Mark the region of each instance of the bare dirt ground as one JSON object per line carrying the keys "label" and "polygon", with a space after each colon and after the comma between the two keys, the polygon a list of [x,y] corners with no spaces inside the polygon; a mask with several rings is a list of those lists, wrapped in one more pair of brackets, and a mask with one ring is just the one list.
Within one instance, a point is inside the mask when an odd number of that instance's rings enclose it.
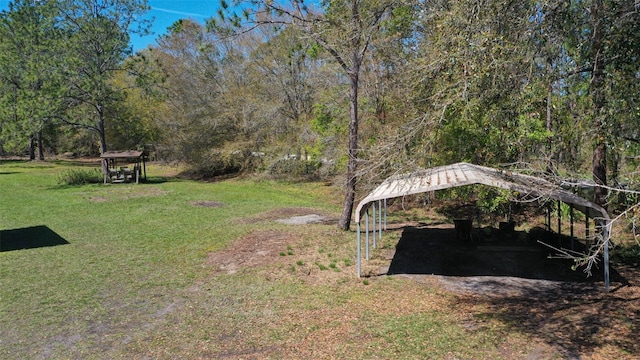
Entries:
{"label": "bare dirt ground", "polygon": [[240,221],[242,223],[269,222],[290,225],[287,230],[262,230],[253,232],[235,242],[229,247],[221,251],[210,253],[207,260],[208,265],[214,267],[215,271],[232,274],[244,269],[268,267],[268,276],[275,278],[288,275],[282,273],[282,266],[291,262],[291,256],[293,252],[292,246],[296,245],[295,257],[302,265],[300,271],[306,275],[323,276],[330,276],[335,278],[335,274],[323,274],[314,266],[318,261],[319,255],[316,249],[301,245],[302,239],[300,231],[304,232],[304,226],[312,224],[334,224],[336,220],[325,214],[319,214],[317,210],[306,208],[284,208],[263,213],[251,218],[247,218]]}
{"label": "bare dirt ground", "polygon": [[217,272],[224,272],[228,274],[233,274],[245,268],[259,267],[269,264],[281,263],[286,258],[280,255],[281,252],[285,251],[287,246],[297,240],[292,234],[279,231],[265,231],[263,232],[255,232],[234,243],[233,245],[219,252],[210,253],[208,258],[207,263],[215,268]]}
{"label": "bare dirt ground", "polygon": [[[475,319],[489,318],[496,319],[519,331],[524,331],[540,342],[539,354],[530,354],[530,359],[544,359],[557,352],[570,359],[597,359],[620,358],[621,353],[631,354],[625,358],[632,359],[640,353],[640,344],[637,340],[637,332],[640,327],[640,268],[612,265],[611,292],[605,293],[601,269],[595,269],[593,275],[587,278],[582,272],[571,270],[571,263],[556,259],[549,259],[547,251],[516,233],[508,242],[488,242],[478,245],[457,241],[454,226],[447,224],[425,226],[418,223],[408,223],[390,227],[389,233],[398,235],[400,240],[377,251],[369,276],[398,276],[407,277],[427,286],[437,286],[452,294],[455,308]],[[222,251],[211,253],[207,262],[218,272],[233,273],[247,269],[264,267],[270,269],[282,268],[289,260],[286,255],[287,248],[300,242],[300,229],[307,225],[302,221],[300,226],[291,226],[291,230],[267,230],[253,232]],[[296,218],[330,222],[335,221],[306,208],[287,208],[263,214],[247,221],[274,221]],[[309,266],[303,276],[316,282],[329,281],[336,277],[352,277],[353,263],[349,268],[342,272],[321,271]],[[306,252],[296,245],[296,259],[312,264],[317,257],[317,249]],[[272,276],[288,276],[292,275],[274,270]],[[479,325],[471,321],[466,326],[473,328]],[[506,354],[515,349],[506,349]]]}

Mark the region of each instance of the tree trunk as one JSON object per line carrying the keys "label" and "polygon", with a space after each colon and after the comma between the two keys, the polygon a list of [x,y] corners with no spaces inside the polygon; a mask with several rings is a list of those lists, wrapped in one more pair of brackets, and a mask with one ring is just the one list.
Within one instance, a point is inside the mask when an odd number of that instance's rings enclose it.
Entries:
{"label": "tree trunk", "polygon": [[338,223],[338,227],[343,230],[349,230],[355,197],[357,178],[356,178],[358,154],[358,100],[359,64],[354,64],[354,68],[350,77],[350,111],[349,134],[349,141],[347,175],[346,191],[342,213]]}
{"label": "tree trunk", "polygon": [[38,156],[38,160],[43,161],[45,160],[43,146],[43,139],[42,132],[40,129],[37,134],[37,138]]}
{"label": "tree trunk", "polygon": [[[107,147],[106,140],[104,124],[104,114],[103,107],[100,105],[97,106],[98,118],[98,130],[100,142],[100,155],[107,151]],[[102,170],[103,174],[108,174],[108,164],[106,159],[102,159]]]}
{"label": "tree trunk", "polygon": [[104,120],[104,111],[103,107],[100,103],[97,107],[98,123],[98,130],[100,142],[100,152],[101,154],[107,151],[106,137],[105,133]]}
{"label": "tree trunk", "polygon": [[30,161],[34,161],[35,159],[35,147],[36,143],[34,135],[31,135],[29,138],[29,159]]}
{"label": "tree trunk", "polygon": [[341,216],[338,223],[338,227],[343,230],[349,230],[353,211],[357,181],[358,143],[358,102],[359,76],[363,57],[369,43],[362,44],[362,21],[360,17],[360,2],[356,0],[351,0],[351,9],[352,33],[350,37],[351,47],[352,64],[350,69],[345,68],[350,80],[350,92],[349,96],[350,108],[349,135],[349,141],[346,192]]}
{"label": "tree trunk", "polygon": [[[550,83],[548,87],[548,91],[546,107],[546,130],[551,134],[552,128],[552,104],[553,86],[550,80]],[[553,174],[553,138],[549,137],[547,141],[548,159],[547,166],[547,170],[546,170],[548,174]]]}
{"label": "tree trunk", "polygon": [[599,205],[605,207],[606,203],[607,189],[601,186],[606,186],[607,182],[606,173],[606,144],[602,141],[598,141],[595,147],[593,155],[593,178],[595,182],[598,186],[595,187],[594,196],[594,202]]}
{"label": "tree trunk", "polygon": [[594,193],[594,202],[599,205],[605,207],[606,203],[607,191],[605,187],[607,183],[607,137],[604,120],[606,103],[604,87],[603,53],[603,28],[602,15],[603,5],[602,0],[596,0],[592,2],[591,11],[591,15],[593,31],[592,40],[592,53],[591,55],[593,67],[590,88],[593,104],[593,114],[595,121],[594,126],[596,139],[593,155],[592,174],[596,185]]}

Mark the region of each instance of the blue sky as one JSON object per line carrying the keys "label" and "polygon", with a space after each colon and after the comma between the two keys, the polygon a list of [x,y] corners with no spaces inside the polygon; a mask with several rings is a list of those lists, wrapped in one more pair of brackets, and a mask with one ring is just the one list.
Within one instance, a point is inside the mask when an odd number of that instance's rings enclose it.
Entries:
{"label": "blue sky", "polygon": [[[151,10],[147,12],[146,17],[154,19],[151,29],[153,34],[145,37],[140,37],[136,35],[132,35],[132,44],[135,51],[146,48],[149,44],[154,44],[155,40],[158,36],[166,33],[166,29],[176,21],[180,19],[192,19],[204,23],[205,19],[215,16],[219,5],[219,0],[147,0]],[[0,0],[0,10],[5,10],[8,8],[9,0]]]}
{"label": "blue sky", "polygon": [[151,29],[152,35],[141,38],[135,35],[132,36],[132,44],[135,51],[145,48],[150,44],[154,44],[155,40],[158,36],[166,33],[166,29],[179,19],[192,19],[204,23],[205,19],[215,16],[219,5],[219,0],[148,0],[148,5],[150,5],[151,9],[146,16],[154,19]]}

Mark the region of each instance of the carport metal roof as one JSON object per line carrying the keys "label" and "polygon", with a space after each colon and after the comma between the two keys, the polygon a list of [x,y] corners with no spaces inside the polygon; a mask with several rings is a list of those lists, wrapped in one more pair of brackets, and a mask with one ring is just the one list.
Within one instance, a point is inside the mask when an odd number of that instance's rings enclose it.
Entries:
{"label": "carport metal roof", "polygon": [[356,209],[356,223],[360,222],[363,211],[375,201],[406,196],[421,193],[474,184],[481,184],[516,191],[527,195],[550,198],[570,204],[576,209],[584,213],[591,218],[601,218],[609,221],[609,216],[606,210],[600,206],[570,192],[564,190],[544,179],[522,174],[462,162],[450,165],[436,167],[407,174],[391,177],[387,179],[360,202]]}
{"label": "carport metal roof", "polygon": [[[360,227],[362,218],[369,207],[379,201],[415,194],[474,184],[479,184],[511,190],[529,196],[554,199],[564,202],[599,222],[604,229],[606,242],[608,245],[608,226],[610,218],[606,210],[600,206],[566,190],[544,179],[514,172],[496,169],[462,162],[454,164],[426,169],[407,174],[390,177],[360,201],[356,209],[355,218],[358,229],[358,238],[360,234]],[[608,288],[608,246],[604,246],[605,265],[605,280]],[[358,277],[360,274],[360,250],[360,239],[358,239]]]}

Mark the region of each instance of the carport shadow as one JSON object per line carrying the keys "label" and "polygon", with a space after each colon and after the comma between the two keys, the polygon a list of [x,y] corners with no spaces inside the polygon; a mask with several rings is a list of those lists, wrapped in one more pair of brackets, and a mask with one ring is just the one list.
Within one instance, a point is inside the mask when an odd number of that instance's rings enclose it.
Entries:
{"label": "carport shadow", "polygon": [[[602,274],[596,271],[588,278],[581,270],[572,270],[573,261],[564,259],[550,258],[550,249],[540,244],[526,232],[516,231],[503,238],[486,239],[478,244],[457,240],[455,228],[431,227],[405,227],[388,270],[388,274],[427,274],[464,277],[479,276],[502,276],[559,281],[586,282],[602,281]],[[619,276],[613,269],[612,277]]]}
{"label": "carport shadow", "polygon": [[[619,271],[611,267],[612,292],[604,292],[601,269],[595,269],[592,277],[586,277],[582,270],[571,271],[572,262],[565,260],[548,258],[550,251],[533,239],[523,242],[516,241],[476,245],[456,240],[456,231],[452,228],[406,227],[403,232],[388,272],[390,274],[432,274],[446,276],[442,283],[460,294],[456,296],[456,308],[470,313],[482,323],[488,319],[499,320],[512,330],[532,335],[557,349],[563,358],[579,358],[608,347],[620,349],[632,358],[640,356],[640,345],[635,334],[640,325],[640,297],[637,288],[637,272],[621,267]],[[516,232],[514,239],[525,239],[523,232]]]}
{"label": "carport shadow", "polygon": [[5,230],[0,230],[0,252],[53,246],[69,244],[70,243],[45,225],[24,228]]}

